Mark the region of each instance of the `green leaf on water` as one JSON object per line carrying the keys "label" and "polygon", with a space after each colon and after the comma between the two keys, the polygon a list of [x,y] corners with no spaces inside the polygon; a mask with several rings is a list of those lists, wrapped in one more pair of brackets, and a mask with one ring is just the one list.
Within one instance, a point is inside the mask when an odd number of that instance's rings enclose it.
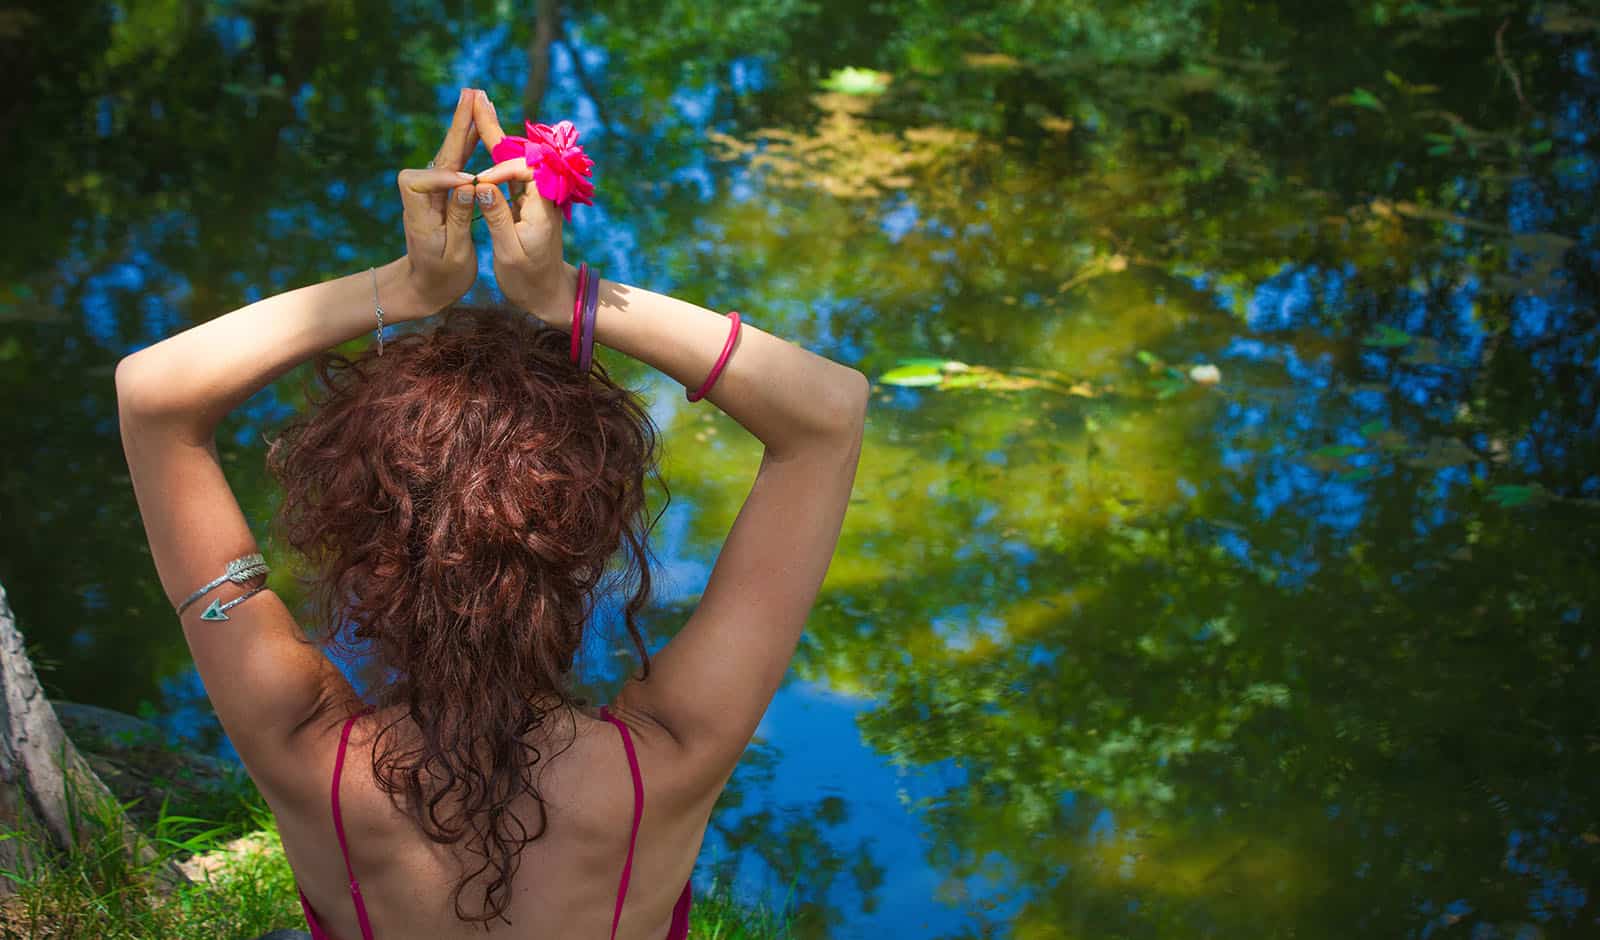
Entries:
{"label": "green leaf on water", "polygon": [[834,71],[821,85],[825,90],[852,95],[877,95],[883,93],[889,84],[890,74],[851,66]]}
{"label": "green leaf on water", "polygon": [[1364,88],[1358,87],[1342,98],[1352,105],[1379,112],[1385,111],[1387,107],[1373,93]]}
{"label": "green leaf on water", "polygon": [[1164,400],[1170,398],[1188,388],[1190,383],[1180,378],[1166,378],[1153,383],[1152,387],[1156,390],[1157,399]]}
{"label": "green leaf on water", "polygon": [[943,376],[941,387],[946,390],[961,388],[985,388],[994,384],[991,375],[977,372],[963,372]]}
{"label": "green leaf on water", "polygon": [[1387,348],[1398,348],[1411,344],[1414,338],[1410,334],[1387,325],[1379,325],[1375,331],[1367,336],[1363,344],[1370,347]]}
{"label": "green leaf on water", "polygon": [[1531,503],[1541,495],[1543,488],[1536,484],[1503,484],[1491,488],[1488,495],[1490,501],[1504,508],[1516,508]]}
{"label": "green leaf on water", "polygon": [[1387,423],[1382,420],[1375,420],[1366,423],[1360,426],[1359,431],[1363,437],[1371,438],[1381,433],[1387,429]]}
{"label": "green leaf on water", "polygon": [[1327,445],[1312,452],[1312,457],[1345,458],[1361,452],[1362,448],[1350,445]]}
{"label": "green leaf on water", "polygon": [[944,379],[940,361],[925,361],[903,364],[883,374],[879,379],[880,384],[903,387],[923,387],[940,385]]}
{"label": "green leaf on water", "polygon": [[1136,354],[1136,358],[1140,363],[1150,367],[1158,367],[1164,363],[1161,359],[1149,351],[1140,349]]}

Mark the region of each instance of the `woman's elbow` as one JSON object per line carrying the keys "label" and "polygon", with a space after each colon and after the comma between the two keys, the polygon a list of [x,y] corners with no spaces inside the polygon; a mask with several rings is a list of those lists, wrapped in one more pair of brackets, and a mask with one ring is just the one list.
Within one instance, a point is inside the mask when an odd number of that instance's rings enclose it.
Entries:
{"label": "woman's elbow", "polygon": [[140,404],[144,395],[143,390],[148,380],[141,375],[142,369],[137,352],[124,357],[117,362],[114,372],[114,386],[120,411],[130,411]]}
{"label": "woman's elbow", "polygon": [[114,370],[114,383],[119,416],[124,419],[130,418],[153,419],[171,414],[174,410],[171,399],[173,392],[170,378],[153,372],[151,361],[138,351],[120,359]]}
{"label": "woman's elbow", "polygon": [[866,376],[857,369],[840,366],[843,374],[838,382],[832,385],[830,394],[824,398],[822,423],[830,434],[849,440],[859,440],[863,430],[870,394],[870,383]]}

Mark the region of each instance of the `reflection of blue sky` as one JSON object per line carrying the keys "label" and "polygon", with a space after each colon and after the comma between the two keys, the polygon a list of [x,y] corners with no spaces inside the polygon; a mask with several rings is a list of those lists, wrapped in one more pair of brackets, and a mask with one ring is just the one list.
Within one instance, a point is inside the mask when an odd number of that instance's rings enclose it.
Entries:
{"label": "reflection of blue sky", "polygon": [[[67,285],[77,284],[80,291],[79,311],[89,334],[99,344],[126,353],[147,344],[145,337],[168,335],[186,326],[175,312],[183,309],[190,292],[188,277],[160,264],[143,248],[129,247],[125,260],[104,265],[97,272],[70,278],[63,274],[51,296],[51,302],[60,307],[69,307]],[[119,328],[131,306],[140,312],[139,331],[132,342],[122,343]],[[143,230],[156,239],[167,235],[166,226],[156,222]]]}
{"label": "reflection of blue sky", "polygon": [[901,197],[897,205],[885,212],[878,220],[878,229],[882,229],[895,246],[909,232],[917,226],[918,216],[917,203],[909,197]]}
{"label": "reflection of blue sky", "polygon": [[[863,839],[869,844],[871,857],[884,871],[884,883],[872,893],[878,905],[870,912],[861,909],[862,895],[846,871],[835,882],[829,902],[841,912],[844,922],[831,934],[843,940],[900,936],[905,925],[918,924],[918,935],[949,935],[966,926],[982,900],[995,898],[995,886],[987,875],[962,879],[956,892],[943,875],[926,862],[928,847],[915,806],[964,785],[964,773],[950,762],[906,770],[862,744],[855,720],[871,703],[831,693],[815,684],[795,682],[781,689],[757,729],[757,739],[778,743],[780,758],[769,787],[761,792],[746,792],[750,812],[769,809],[782,816],[784,807],[811,807],[828,794],[845,798],[849,815],[843,827],[827,828],[829,845],[847,858]],[[750,896],[780,902],[784,888],[760,862],[750,857],[740,873],[739,888]],[[935,905],[933,897],[965,894],[968,911]],[[1003,921],[1021,897],[985,910],[985,916]],[[725,856],[728,850],[710,833],[702,858]]]}
{"label": "reflection of blue sky", "polygon": [[1002,645],[1008,640],[1007,621],[997,616],[966,608],[956,608],[934,617],[929,621],[934,633],[944,641],[949,652],[969,652],[976,648],[978,640],[982,638],[993,644]]}

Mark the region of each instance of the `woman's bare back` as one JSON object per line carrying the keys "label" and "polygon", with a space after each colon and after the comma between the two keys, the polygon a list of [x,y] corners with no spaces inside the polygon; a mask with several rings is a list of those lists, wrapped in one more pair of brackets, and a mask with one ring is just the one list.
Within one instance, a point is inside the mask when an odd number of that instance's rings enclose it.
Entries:
{"label": "woman's bare back", "polygon": [[[573,712],[571,722],[554,717],[537,734],[543,772],[537,777],[548,820],[544,834],[523,848],[503,921],[491,922],[489,932],[510,938],[608,938],[633,818],[634,789],[619,730],[592,710]],[[478,936],[485,927],[457,918],[451,894],[460,879],[484,865],[463,846],[434,843],[374,784],[370,760],[377,730],[393,718],[380,712],[359,718],[351,730],[340,785],[341,811],[352,867],[378,940],[448,940]],[[644,806],[618,936],[619,940],[659,940],[667,934],[675,904],[690,876],[716,794],[689,794],[673,737],[648,717],[619,705],[610,713],[629,726],[644,785]],[[287,855],[321,924],[340,940],[359,940],[361,935],[331,816],[330,787],[343,718],[331,717],[306,731],[307,787],[286,806],[273,805]],[[468,882],[460,900],[469,913],[481,908],[482,890],[494,876],[490,870]],[[511,804],[530,832],[538,830],[538,808],[530,794]]]}

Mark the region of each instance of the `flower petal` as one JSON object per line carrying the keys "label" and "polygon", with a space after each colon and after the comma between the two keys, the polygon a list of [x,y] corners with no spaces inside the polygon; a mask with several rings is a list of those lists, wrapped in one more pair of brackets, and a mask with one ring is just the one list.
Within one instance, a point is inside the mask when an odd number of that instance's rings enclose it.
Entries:
{"label": "flower petal", "polygon": [[593,161],[589,158],[580,149],[576,149],[562,153],[562,161],[566,167],[568,172],[576,176],[582,176],[586,177],[590,175],[593,167]]}
{"label": "flower petal", "polygon": [[508,135],[493,147],[491,153],[492,160],[497,163],[507,160],[525,156],[528,139],[521,137]]}
{"label": "flower petal", "polygon": [[568,201],[569,187],[567,177],[559,172],[549,161],[541,162],[535,172],[534,177],[536,185],[541,196],[559,205]]}
{"label": "flower petal", "polygon": [[573,123],[567,120],[563,120],[551,128],[552,137],[559,149],[568,150],[577,147],[579,135]]}
{"label": "flower petal", "polygon": [[530,140],[555,146],[556,142],[553,130],[549,125],[524,122]]}

